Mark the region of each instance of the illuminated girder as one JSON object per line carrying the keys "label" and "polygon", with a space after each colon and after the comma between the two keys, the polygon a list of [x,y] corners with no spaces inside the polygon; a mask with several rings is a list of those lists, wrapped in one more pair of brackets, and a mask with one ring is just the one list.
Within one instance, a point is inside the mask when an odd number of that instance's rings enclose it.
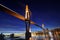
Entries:
{"label": "illuminated girder", "polygon": [[[12,10],[1,4],[0,5],[0,11],[3,11],[19,19],[25,21],[25,20],[24,16],[23,16],[16,12]],[[34,25],[43,29],[45,28],[41,28],[43,27],[30,20],[30,23]]]}

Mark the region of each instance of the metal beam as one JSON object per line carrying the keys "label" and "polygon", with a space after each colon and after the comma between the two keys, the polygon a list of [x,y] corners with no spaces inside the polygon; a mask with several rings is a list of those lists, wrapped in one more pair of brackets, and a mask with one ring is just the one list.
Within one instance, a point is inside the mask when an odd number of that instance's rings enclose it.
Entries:
{"label": "metal beam", "polygon": [[[6,13],[11,15],[21,20],[25,21],[25,17],[14,11],[5,6],[1,4],[0,5],[0,11],[2,11],[6,12]],[[45,29],[41,27],[43,26],[40,26],[34,22],[30,20],[30,23],[43,29]]]}

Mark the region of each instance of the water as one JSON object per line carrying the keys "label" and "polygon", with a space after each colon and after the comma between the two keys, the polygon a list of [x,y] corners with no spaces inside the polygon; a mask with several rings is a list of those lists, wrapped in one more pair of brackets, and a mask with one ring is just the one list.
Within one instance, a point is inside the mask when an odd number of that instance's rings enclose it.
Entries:
{"label": "water", "polygon": [[[32,36],[30,40],[54,40],[54,38],[53,37],[49,39],[47,36],[46,38],[42,36],[33,36],[33,38]],[[24,40],[25,38],[25,36],[16,37],[12,38],[9,37],[11,36],[5,36],[5,38],[4,36],[5,40],[22,40],[20,39]]]}

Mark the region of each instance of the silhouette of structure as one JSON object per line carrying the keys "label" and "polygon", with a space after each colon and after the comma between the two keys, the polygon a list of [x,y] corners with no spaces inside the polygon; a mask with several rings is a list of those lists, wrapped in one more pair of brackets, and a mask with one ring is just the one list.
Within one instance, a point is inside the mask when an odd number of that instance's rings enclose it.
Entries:
{"label": "silhouette of structure", "polygon": [[11,40],[14,40],[14,34],[11,34],[10,37]]}
{"label": "silhouette of structure", "polygon": [[4,36],[1,32],[0,36],[0,40],[4,40]]}

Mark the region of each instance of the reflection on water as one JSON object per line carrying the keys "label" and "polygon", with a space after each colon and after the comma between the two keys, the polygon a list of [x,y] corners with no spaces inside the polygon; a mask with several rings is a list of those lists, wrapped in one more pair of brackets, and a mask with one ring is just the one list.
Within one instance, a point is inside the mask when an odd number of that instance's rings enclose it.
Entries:
{"label": "reflection on water", "polygon": [[[30,38],[30,40],[54,40],[52,37],[51,39],[45,38]],[[23,38],[5,38],[5,40],[12,40],[10,39],[14,40],[25,39]],[[55,38],[55,40],[56,40],[56,39]]]}
{"label": "reflection on water", "polygon": [[[36,37],[31,37],[30,40],[54,40],[54,38],[47,38],[36,36],[38,37],[34,36]],[[25,40],[25,37],[16,37],[12,38],[8,37],[5,37],[5,40]],[[56,40],[56,39],[55,38],[55,40]]]}
{"label": "reflection on water", "polygon": [[[4,37],[3,38],[5,39],[3,40],[25,40],[25,36],[20,36],[8,35],[3,36],[2,34],[1,33],[0,38]],[[34,36],[29,39],[31,40],[60,40],[60,35],[59,37],[55,37],[54,35],[54,37],[50,37],[40,36]],[[11,36],[12,36],[12,37],[11,38]],[[0,40],[1,40],[1,39],[0,39]]]}

